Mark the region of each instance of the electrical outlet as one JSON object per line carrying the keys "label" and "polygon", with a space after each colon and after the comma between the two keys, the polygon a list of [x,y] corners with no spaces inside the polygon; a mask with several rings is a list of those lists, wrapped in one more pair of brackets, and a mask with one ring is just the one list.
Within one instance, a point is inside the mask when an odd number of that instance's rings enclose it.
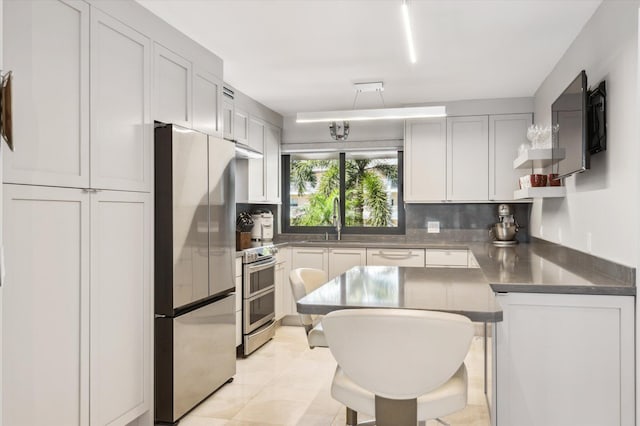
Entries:
{"label": "electrical outlet", "polygon": [[430,233],[440,233],[440,222],[438,221],[428,221],[427,224],[427,232]]}

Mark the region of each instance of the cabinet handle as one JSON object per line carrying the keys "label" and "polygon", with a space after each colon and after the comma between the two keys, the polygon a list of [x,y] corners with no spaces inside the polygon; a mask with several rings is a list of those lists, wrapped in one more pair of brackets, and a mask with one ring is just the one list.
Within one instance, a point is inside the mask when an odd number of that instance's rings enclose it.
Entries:
{"label": "cabinet handle", "polygon": [[418,256],[418,254],[414,254],[413,252],[399,253],[396,252],[392,253],[381,251],[376,254],[382,257],[395,259],[404,258],[408,258]]}
{"label": "cabinet handle", "polygon": [[318,251],[308,250],[310,251],[297,251],[297,253],[302,254],[324,254],[324,250]]}

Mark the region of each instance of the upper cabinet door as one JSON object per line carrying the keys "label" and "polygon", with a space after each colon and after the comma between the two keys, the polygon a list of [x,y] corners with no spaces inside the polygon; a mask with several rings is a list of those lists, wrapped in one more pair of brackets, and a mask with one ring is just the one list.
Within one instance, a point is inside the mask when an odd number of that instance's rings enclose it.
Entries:
{"label": "upper cabinet door", "polygon": [[528,142],[526,135],[528,127],[533,123],[533,117],[531,113],[525,114],[491,115],[489,119],[489,199],[493,201],[504,201],[513,200],[514,191],[519,189],[518,180],[521,173],[513,169],[513,159],[520,145]]}
{"label": "upper cabinet door", "polygon": [[191,97],[192,89],[192,63],[157,43],[154,46],[154,67],[155,71],[154,90],[154,119],[163,122],[176,124],[190,128],[192,120],[192,101]]}
{"label": "upper cabinet door", "polygon": [[151,186],[151,146],[153,128],[150,116],[150,39],[94,8],[91,14],[91,186],[95,188],[136,191],[149,191]]}
{"label": "upper cabinet door", "polygon": [[236,107],[234,110],[233,127],[234,125],[234,136],[236,141],[238,142],[247,144],[249,140],[249,114],[242,110]]}
{"label": "upper cabinet door", "polygon": [[222,100],[222,117],[223,135],[224,139],[230,140],[234,140],[234,100],[223,95]]}
{"label": "upper cabinet door", "polygon": [[16,151],[4,150],[4,182],[56,186],[89,187],[89,61],[89,5],[80,1],[52,1],[42,2],[20,1],[9,1],[4,3],[4,47],[3,52],[5,69],[14,71],[13,128]]}
{"label": "upper cabinet door", "polygon": [[266,128],[266,133],[264,157],[265,179],[266,198],[269,202],[280,203],[280,153],[281,131],[278,127],[268,124]]}
{"label": "upper cabinet door", "polygon": [[214,136],[222,137],[222,113],[221,102],[222,80],[210,73],[195,66],[193,76],[193,128],[204,133]]}
{"label": "upper cabinet door", "polygon": [[[266,200],[265,176],[265,162],[263,157],[258,159],[248,159],[248,195],[249,201],[262,201]],[[265,123],[257,119],[249,118],[249,138],[248,142],[249,146],[260,152],[265,153],[265,147],[266,128]]]}
{"label": "upper cabinet door", "polygon": [[406,202],[415,202],[442,201],[446,200],[446,135],[447,127],[445,118],[435,118],[431,119],[410,120],[405,123],[405,148],[404,163],[405,172],[404,181],[405,189],[404,198]]}
{"label": "upper cabinet door", "polygon": [[470,116],[466,117],[453,117],[447,118],[447,201],[479,201],[488,200],[488,116]]}

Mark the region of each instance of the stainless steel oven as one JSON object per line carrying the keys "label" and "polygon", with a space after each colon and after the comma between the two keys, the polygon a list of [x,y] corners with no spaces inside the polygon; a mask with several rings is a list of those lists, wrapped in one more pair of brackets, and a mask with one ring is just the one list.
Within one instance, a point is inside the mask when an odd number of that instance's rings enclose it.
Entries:
{"label": "stainless steel oven", "polygon": [[274,256],[277,250],[271,245],[244,253],[243,259],[243,355],[247,356],[272,338],[275,332],[275,276],[276,260]]}

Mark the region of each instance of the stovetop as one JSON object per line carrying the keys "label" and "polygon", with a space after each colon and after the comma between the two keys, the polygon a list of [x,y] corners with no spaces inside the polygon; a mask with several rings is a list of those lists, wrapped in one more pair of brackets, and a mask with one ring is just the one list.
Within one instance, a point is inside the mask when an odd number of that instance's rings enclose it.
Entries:
{"label": "stovetop", "polygon": [[278,251],[273,242],[252,242],[252,247],[242,250],[242,255],[243,263],[251,263],[267,258],[273,257]]}

